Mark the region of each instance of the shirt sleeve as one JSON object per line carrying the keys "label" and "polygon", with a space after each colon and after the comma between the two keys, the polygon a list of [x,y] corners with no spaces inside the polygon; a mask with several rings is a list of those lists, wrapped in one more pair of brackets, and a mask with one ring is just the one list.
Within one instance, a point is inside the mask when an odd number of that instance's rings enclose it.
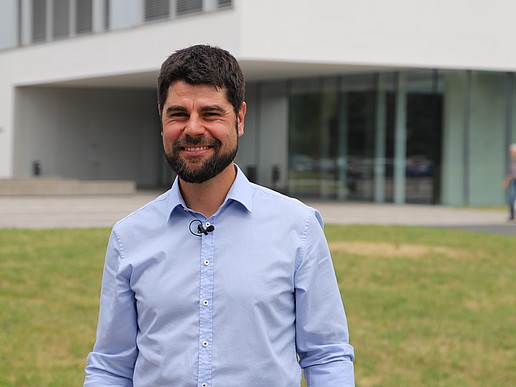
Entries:
{"label": "shirt sleeve", "polygon": [[137,326],[137,319],[134,294],[129,285],[130,270],[128,266],[122,270],[123,250],[117,234],[113,229],[109,240],[103,275],[100,302],[100,309],[95,346],[87,358],[86,375],[84,386],[93,387],[113,386],[124,387],[133,387],[132,377],[136,358],[138,353],[136,344]]}
{"label": "shirt sleeve", "polygon": [[295,278],[296,318],[296,343],[301,367],[303,368],[308,387],[349,387],[354,386],[354,369],[353,365],[354,353],[353,347],[349,343],[349,337],[346,318],[329,250],[323,230],[323,222],[319,212],[312,210],[305,227],[301,251],[299,255]]}

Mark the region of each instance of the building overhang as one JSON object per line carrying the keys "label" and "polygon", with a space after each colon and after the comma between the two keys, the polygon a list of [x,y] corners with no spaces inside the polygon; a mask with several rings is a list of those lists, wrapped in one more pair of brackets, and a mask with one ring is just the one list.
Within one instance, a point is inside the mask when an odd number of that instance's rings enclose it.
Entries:
{"label": "building overhang", "polygon": [[[240,63],[246,79],[249,82],[275,80],[284,79],[282,80],[310,77],[332,76],[357,73],[400,70],[399,68],[380,66],[365,66],[350,64],[311,63],[305,62],[271,61],[257,60],[241,60]],[[140,71],[122,74],[107,74],[103,76],[85,77],[70,79],[59,79],[49,80],[39,83],[23,84],[17,86],[89,88],[130,89],[155,89],[159,70]]]}

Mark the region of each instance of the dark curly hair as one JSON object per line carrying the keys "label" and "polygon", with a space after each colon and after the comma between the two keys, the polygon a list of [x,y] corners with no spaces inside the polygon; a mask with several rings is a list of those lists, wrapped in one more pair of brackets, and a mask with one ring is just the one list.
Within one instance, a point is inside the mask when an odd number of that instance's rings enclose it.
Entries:
{"label": "dark curly hair", "polygon": [[236,59],[227,51],[223,49],[206,45],[196,45],[176,51],[168,57],[161,67],[158,79],[157,91],[158,105],[161,113],[167,97],[169,88],[172,83],[176,81],[183,81],[192,85],[212,85],[219,88],[225,88],[227,100],[231,103],[236,114],[238,114],[244,100],[245,90],[245,82],[243,73]]}

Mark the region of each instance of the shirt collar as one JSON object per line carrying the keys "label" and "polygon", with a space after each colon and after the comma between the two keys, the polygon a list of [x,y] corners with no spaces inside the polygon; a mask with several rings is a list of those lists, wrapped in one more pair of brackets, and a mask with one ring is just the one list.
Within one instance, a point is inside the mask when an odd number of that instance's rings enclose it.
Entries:
{"label": "shirt collar", "polygon": [[[236,202],[240,204],[250,212],[252,212],[252,193],[253,195],[252,185],[238,166],[234,163],[237,172],[235,180],[232,185],[221,208],[227,205],[231,202]],[[179,179],[177,176],[170,190],[169,198],[170,208],[170,216],[176,209],[181,208],[185,210],[189,210],[182,196],[179,185]]]}
{"label": "shirt collar", "polygon": [[229,191],[225,201],[231,200],[240,203],[244,207],[250,212],[252,212],[253,206],[253,192],[252,185],[244,174],[239,167],[235,164],[236,169],[237,173],[236,178],[230,190]]}

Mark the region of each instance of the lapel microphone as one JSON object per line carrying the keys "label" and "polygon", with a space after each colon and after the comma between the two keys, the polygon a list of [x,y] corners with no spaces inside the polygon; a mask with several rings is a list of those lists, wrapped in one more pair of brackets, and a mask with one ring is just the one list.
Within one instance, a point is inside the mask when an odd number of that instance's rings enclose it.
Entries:
{"label": "lapel microphone", "polygon": [[[196,219],[190,223],[189,228],[190,232],[194,235],[200,237],[202,236],[202,234],[206,235],[210,232],[214,231],[215,227],[208,222],[206,222],[205,227],[204,227],[202,222],[200,220]],[[192,225],[193,227],[194,223],[198,223],[197,226],[196,231],[192,230]]]}

